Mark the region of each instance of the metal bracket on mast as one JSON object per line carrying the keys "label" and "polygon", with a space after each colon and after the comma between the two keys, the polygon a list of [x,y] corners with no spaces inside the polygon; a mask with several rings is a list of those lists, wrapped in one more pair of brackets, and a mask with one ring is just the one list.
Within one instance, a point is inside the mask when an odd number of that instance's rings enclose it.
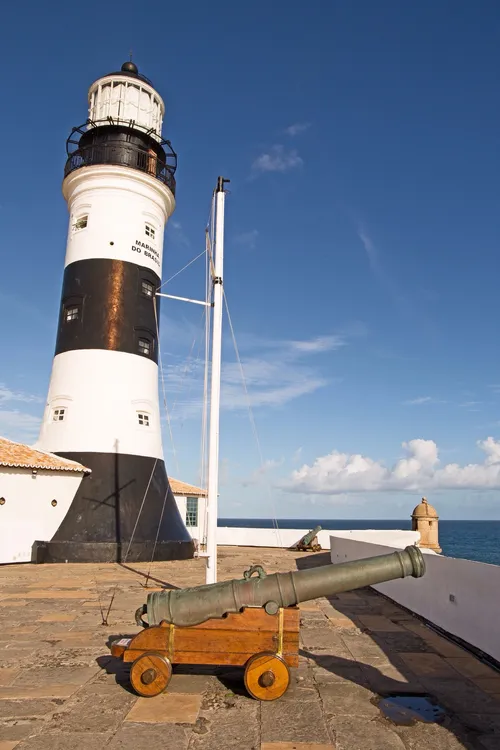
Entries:
{"label": "metal bracket on mast", "polygon": [[165,294],[165,293],[156,292],[156,296],[158,296],[176,300],[188,302],[208,307],[213,307],[213,303],[205,301],[201,301],[174,295]]}

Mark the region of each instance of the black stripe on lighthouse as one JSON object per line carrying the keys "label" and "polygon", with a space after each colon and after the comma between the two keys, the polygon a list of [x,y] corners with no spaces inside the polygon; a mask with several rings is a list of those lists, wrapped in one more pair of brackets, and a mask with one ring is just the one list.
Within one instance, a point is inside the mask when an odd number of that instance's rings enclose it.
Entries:
{"label": "black stripe on lighthouse", "polygon": [[92,468],[92,473],[82,481],[69,510],[49,544],[38,544],[35,551],[39,562],[129,562],[193,558],[194,545],[181,517],[167,477],[164,461],[144,456],[83,452],[62,452],[58,454]]}
{"label": "black stripe on lighthouse", "polygon": [[[151,270],[133,263],[115,259],[95,258],[73,262],[65,268],[55,355],[72,350],[93,349],[111,350],[134,354],[158,361],[157,324],[154,306],[155,293],[160,284],[160,278]],[[156,298],[157,314],[159,318],[159,298]]]}

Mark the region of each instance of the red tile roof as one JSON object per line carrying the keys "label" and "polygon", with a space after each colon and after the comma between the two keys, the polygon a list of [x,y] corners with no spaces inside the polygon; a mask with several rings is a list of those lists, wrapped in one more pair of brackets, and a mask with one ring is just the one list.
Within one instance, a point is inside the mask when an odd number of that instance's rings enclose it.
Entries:
{"label": "red tile roof", "polygon": [[0,438],[0,467],[22,468],[35,469],[43,469],[57,471],[65,471],[91,473],[90,469],[78,463],[58,456],[54,454],[35,449],[27,445],[11,441],[5,438]]}
{"label": "red tile roof", "polygon": [[187,496],[203,497],[207,496],[207,491],[200,488],[178,480],[170,478],[170,486],[174,495]]}

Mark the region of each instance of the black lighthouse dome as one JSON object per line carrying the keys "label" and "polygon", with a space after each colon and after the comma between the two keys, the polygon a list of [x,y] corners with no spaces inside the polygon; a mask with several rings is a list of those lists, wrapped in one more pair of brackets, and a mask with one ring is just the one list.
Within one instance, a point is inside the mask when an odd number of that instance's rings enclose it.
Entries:
{"label": "black lighthouse dome", "polygon": [[131,61],[125,61],[121,67],[121,71],[124,72],[131,73],[137,75],[139,72],[138,67]]}

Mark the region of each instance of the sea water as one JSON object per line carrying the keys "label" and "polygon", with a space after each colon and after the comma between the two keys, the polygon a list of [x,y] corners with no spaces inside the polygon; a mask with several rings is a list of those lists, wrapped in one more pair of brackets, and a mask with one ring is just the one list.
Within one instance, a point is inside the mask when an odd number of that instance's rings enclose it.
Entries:
{"label": "sea water", "polygon": [[[500,565],[500,521],[471,521],[439,520],[439,541],[443,554],[447,556]],[[347,520],[325,519],[282,519],[277,521],[278,528],[287,529],[312,529],[318,525],[325,529],[338,530],[361,529],[373,529],[377,530],[392,529],[411,529],[411,520]],[[233,519],[221,518],[218,522],[218,526],[262,528],[273,528],[275,522],[271,519]]]}

